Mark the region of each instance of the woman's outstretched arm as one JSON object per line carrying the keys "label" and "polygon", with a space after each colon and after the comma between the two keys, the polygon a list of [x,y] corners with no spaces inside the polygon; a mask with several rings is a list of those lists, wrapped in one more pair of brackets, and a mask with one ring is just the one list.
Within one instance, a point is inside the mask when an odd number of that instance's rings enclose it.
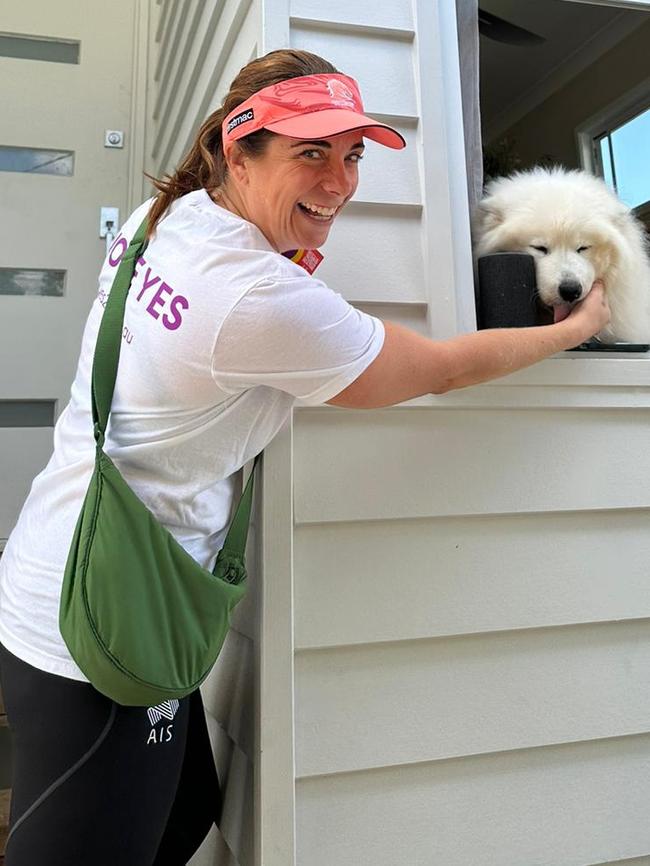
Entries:
{"label": "woman's outstretched arm", "polygon": [[577,346],[597,333],[608,323],[610,315],[602,282],[597,281],[585,299],[577,305],[566,319],[555,324],[536,327],[486,330],[438,341],[429,339],[409,329],[390,322],[385,322],[386,337],[383,348],[373,363],[349,386],[328,402],[333,405],[346,408],[378,408],[393,405],[429,393],[440,394],[500,377],[531,365],[558,352]]}

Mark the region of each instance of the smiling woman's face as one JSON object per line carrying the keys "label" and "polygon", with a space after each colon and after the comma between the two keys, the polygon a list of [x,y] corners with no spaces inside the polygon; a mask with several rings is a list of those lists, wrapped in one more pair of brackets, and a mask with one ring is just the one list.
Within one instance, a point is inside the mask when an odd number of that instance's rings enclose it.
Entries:
{"label": "smiling woman's face", "polygon": [[364,147],[361,133],[357,131],[318,140],[300,140],[278,135],[271,138],[262,156],[250,158],[234,150],[229,166],[230,173],[228,191],[241,216],[258,226],[272,246],[280,252],[302,248],[312,249],[321,246],[326,240],[334,220],[343,206],[353,196],[358,184],[358,166]]}

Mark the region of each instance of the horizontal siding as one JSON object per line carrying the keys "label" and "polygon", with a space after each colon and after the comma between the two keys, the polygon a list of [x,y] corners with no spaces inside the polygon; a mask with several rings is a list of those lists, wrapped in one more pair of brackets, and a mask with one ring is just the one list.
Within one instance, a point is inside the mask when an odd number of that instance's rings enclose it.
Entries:
{"label": "horizontal siding", "polygon": [[390,320],[398,324],[408,327],[424,336],[428,335],[428,309],[426,303],[401,303],[361,301],[354,301],[354,305],[368,314],[376,316],[384,320]]}
{"label": "horizontal siding", "polygon": [[227,51],[220,60],[219,65],[213,71],[210,87],[206,93],[199,112],[204,117],[220,107],[230,88],[232,82],[243,67],[258,55],[260,3],[255,0],[241,0],[233,12],[233,16],[223,37]]}
{"label": "horizontal siding", "polygon": [[[566,355],[549,381],[550,365],[528,378],[428,400],[428,406],[371,412],[297,410],[294,428],[294,661],[297,865],[326,866],[592,866],[629,861],[639,866],[650,856],[650,677],[650,592],[648,584],[648,398],[622,368]],[[442,337],[472,326],[473,306],[462,150],[453,3],[396,3],[290,0],[291,45],[319,53],[359,80],[368,112],[406,129],[410,147],[401,154],[369,146],[357,195],[331,236],[319,276],[362,308]],[[595,376],[606,367],[609,378],[594,389]]]}
{"label": "horizontal siding", "polygon": [[[174,32],[168,39],[166,30],[162,37],[158,73],[160,84],[155,101],[154,133],[152,137],[152,157],[158,173],[171,169],[178,163],[190,144],[198,128],[205,118],[222,100],[234,75],[252,56],[259,37],[258,4],[252,0],[191,0],[187,8],[188,15],[176,28],[178,41],[174,42]],[[176,26],[176,20],[170,16],[169,27]]]}
{"label": "horizontal siding", "polygon": [[374,0],[357,0],[353,4],[346,0],[329,0],[325,6],[321,0],[291,0],[290,7],[291,18],[318,20],[325,19],[343,24],[355,26],[364,26],[371,22],[376,27],[393,28],[412,32],[414,27],[412,3],[408,0],[395,0],[389,4],[378,3]]}
{"label": "horizontal siding", "polygon": [[[337,225],[323,249],[325,258],[316,275],[353,303],[361,301],[419,304],[426,303],[423,286],[423,263],[421,257],[412,253],[418,249],[421,213],[419,208],[393,207],[387,204],[373,205],[351,203],[337,220]],[[354,268],[341,268],[341,262],[354,262]],[[377,255],[378,238],[382,244],[382,256]],[[358,278],[358,267],[363,269],[363,281]],[[390,231],[386,231],[386,221],[390,222]],[[391,266],[386,268],[387,258]]]}
{"label": "horizontal siding", "polygon": [[157,19],[155,23],[155,33],[154,38],[157,43],[161,40],[164,33],[167,28],[168,21],[168,17],[173,8],[176,4],[171,0],[156,0],[157,4],[160,8],[157,14]]}
{"label": "horizontal siding", "polygon": [[406,861],[413,866],[574,866],[645,857],[650,853],[650,735],[560,746],[303,780],[297,782],[297,863],[318,866],[393,866]]}
{"label": "horizontal siding", "polygon": [[[302,412],[295,436],[295,515],[297,523],[405,518],[481,514],[650,507],[650,486],[643,480],[650,476],[650,450],[647,446],[649,414],[646,410],[460,410],[414,409],[402,412],[391,410],[367,413],[344,410],[309,410]],[[345,478],[345,495],[341,491],[341,480]]]}
{"label": "horizontal siding", "polygon": [[[366,138],[366,150],[359,168],[359,185],[352,203],[347,206],[353,208],[360,203],[373,203],[387,205],[394,204],[421,208],[422,203],[418,167],[418,153],[415,144],[416,129],[413,121],[377,115],[377,119],[394,127],[400,132],[407,142],[406,148],[399,151],[381,145]],[[390,219],[392,228],[393,212],[387,207],[383,214],[384,226]],[[337,225],[332,234],[335,236],[343,231],[337,217]]]}
{"label": "horizontal siding", "polygon": [[427,278],[423,245],[424,200],[420,156],[419,106],[414,61],[415,32],[413,6],[405,0],[384,7],[366,0],[355,5],[336,0],[324,6],[311,0],[293,0],[290,4],[290,43],[292,47],[311,51],[324,57],[360,83],[366,112],[399,130],[408,144],[404,151],[395,151],[368,140],[358,188],[353,200],[339,219],[324,249],[325,260],[317,275],[353,303],[399,304],[398,318],[404,324],[425,332],[430,328],[426,315],[428,303]]}
{"label": "horizontal siding", "polygon": [[203,0],[183,0],[183,2],[175,2],[169,24],[161,39],[156,66],[155,79],[158,85],[158,92],[153,107],[152,116],[164,123],[169,120],[174,100],[178,94],[180,84],[185,68],[187,53],[191,51],[205,10]]}
{"label": "horizontal siding", "polygon": [[420,762],[485,753],[644,733],[650,728],[650,620],[643,621],[514,632],[298,653],[296,660],[296,760],[298,777]]}
{"label": "horizontal siding", "polygon": [[646,509],[500,516],[489,516],[304,525],[297,527],[294,541],[295,625],[296,647],[303,648],[413,639],[462,634],[650,617],[650,581],[647,574],[650,561],[650,514]]}
{"label": "horizontal siding", "polygon": [[291,27],[291,47],[311,51],[326,58],[338,68],[358,81],[362,90],[365,108],[369,113],[416,118],[418,113],[412,57],[412,43],[406,39],[396,39],[389,36],[327,28],[323,26],[310,26],[305,21]]}
{"label": "horizontal siding", "polygon": [[[594,866],[650,856],[650,736],[650,609],[648,507],[647,400],[617,387],[606,392],[601,409],[571,407],[578,390],[520,387],[508,397],[508,386],[478,389],[424,406],[371,412],[307,409],[296,412],[294,432],[295,701],[298,865],[381,866],[401,862],[406,844],[409,864],[455,866]],[[337,826],[337,833],[324,840],[317,826]],[[580,387],[587,408],[587,386]]]}
{"label": "horizontal siding", "polygon": [[[353,302],[368,300],[376,302],[426,303],[424,264],[421,252],[422,201],[416,141],[417,122],[415,117],[404,117],[404,105],[400,105],[400,117],[390,117],[391,110],[396,104],[385,90],[373,97],[371,76],[366,68],[357,75],[363,90],[366,108],[370,113],[372,98],[378,118],[396,127],[407,140],[407,149],[398,153],[368,140],[365,157],[360,169],[360,183],[354,199],[341,216],[324,249],[325,260],[317,275]],[[378,52],[396,52],[394,67],[402,70],[403,81],[412,75],[409,63],[410,45],[381,37],[330,31],[326,44],[318,42],[328,31],[293,25],[292,45],[320,53],[335,63],[345,72],[354,75],[348,52],[361,51],[370,59]],[[406,315],[406,324],[411,325],[417,317],[417,310]],[[333,53],[340,49],[345,56],[345,62],[336,60]],[[360,41],[356,47],[348,43],[350,39]],[[389,270],[385,265],[387,257],[392,264]],[[376,255],[380,247],[383,255]]]}

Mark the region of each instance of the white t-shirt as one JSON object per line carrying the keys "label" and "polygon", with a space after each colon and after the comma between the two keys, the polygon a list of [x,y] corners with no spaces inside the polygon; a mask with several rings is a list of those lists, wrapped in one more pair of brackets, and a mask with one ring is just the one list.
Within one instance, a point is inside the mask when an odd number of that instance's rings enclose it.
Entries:
{"label": "white t-shirt", "polygon": [[[385,337],[382,322],[353,308],[343,298],[276,251],[254,225],[215,205],[203,189],[178,198],[164,217],[136,269],[126,306],[120,360],[105,448],[136,493],[183,546],[203,566],[211,569],[230,522],[237,472],[273,439],[296,403],[313,406],[328,401],[356,379],[379,354]],[[70,401],[55,426],[53,456],[35,480],[0,562],[0,639],[9,651],[37,668],[74,679],[86,680],[69,655],[57,625],[62,578],[71,539],[95,462],[90,402],[90,376],[98,325],[119,261],[151,202],[146,202],[129,217],[101,269],[98,295],[87,320]]]}

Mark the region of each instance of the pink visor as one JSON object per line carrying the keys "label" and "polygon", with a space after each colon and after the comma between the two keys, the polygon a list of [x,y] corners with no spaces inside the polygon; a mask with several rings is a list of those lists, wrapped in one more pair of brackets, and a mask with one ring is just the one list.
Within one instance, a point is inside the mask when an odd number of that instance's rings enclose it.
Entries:
{"label": "pink visor", "polygon": [[364,109],[356,80],[339,73],[312,75],[288,79],[257,92],[231,112],[225,119],[222,126],[224,150],[229,143],[262,129],[293,138],[314,140],[358,129],[364,136],[394,149],[402,149],[406,144],[404,138],[394,129],[364,115]]}

